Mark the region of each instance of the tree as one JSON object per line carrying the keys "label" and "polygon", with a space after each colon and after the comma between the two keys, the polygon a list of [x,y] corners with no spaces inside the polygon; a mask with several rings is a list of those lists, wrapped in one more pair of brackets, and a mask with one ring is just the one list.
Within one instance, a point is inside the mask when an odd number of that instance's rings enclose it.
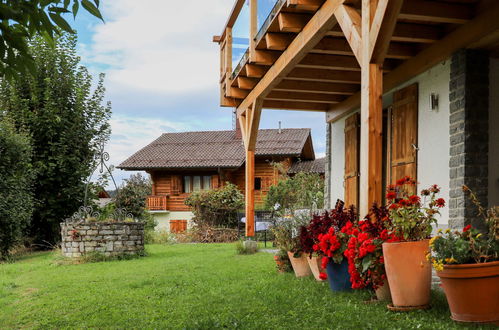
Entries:
{"label": "tree", "polygon": [[0,106],[15,123],[18,128],[27,130],[31,136],[33,148],[32,165],[36,172],[34,187],[35,209],[29,231],[38,243],[46,242],[54,243],[59,240],[59,223],[73,214],[83,203],[85,182],[94,165],[94,155],[101,144],[108,140],[110,131],[108,121],[111,113],[110,104],[102,105],[105,92],[102,74],[92,92],[92,77],[86,68],[78,64],[80,60],[76,53],[76,36],[67,34],[55,38],[56,47],[51,47],[42,37],[35,38],[30,44],[29,51],[36,64],[36,72],[32,75],[25,75],[15,80],[2,80],[0,87]]}
{"label": "tree", "polygon": [[32,188],[32,181],[31,154],[32,150],[29,137],[25,134],[16,132],[15,128],[11,121],[1,117],[0,112],[0,260],[7,258],[10,249],[16,244],[20,242],[25,231],[31,219],[33,204],[31,188]]}
{"label": "tree", "polygon": [[99,10],[99,0],[93,0],[93,3],[88,0],[32,0],[28,1],[24,0],[2,0],[0,4],[0,76],[14,77],[18,72],[25,73],[28,71],[34,72],[36,62],[32,57],[29,50],[29,40],[37,35],[44,37],[45,41],[54,46],[54,35],[60,34],[60,30],[70,33],[74,33],[73,29],[63,16],[66,14],[72,14],[75,19],[81,5],[87,11],[94,16],[102,20],[102,16]]}

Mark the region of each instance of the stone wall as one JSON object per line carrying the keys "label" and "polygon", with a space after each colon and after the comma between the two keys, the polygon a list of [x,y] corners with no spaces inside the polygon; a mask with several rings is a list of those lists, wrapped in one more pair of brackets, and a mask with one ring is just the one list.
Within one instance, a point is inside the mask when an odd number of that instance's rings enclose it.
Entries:
{"label": "stone wall", "polygon": [[476,194],[482,205],[486,206],[488,202],[488,150],[489,72],[489,58],[487,52],[474,50],[462,50],[455,53],[452,57],[450,79],[450,177],[449,228],[461,228],[469,224],[479,228],[483,227],[483,223],[477,216],[477,211],[461,188],[463,184],[469,186]]}
{"label": "stone wall", "polygon": [[65,223],[61,223],[61,231],[62,241],[61,246],[63,255],[67,257],[80,257],[88,253],[98,252],[106,256],[116,256],[128,254],[135,254],[143,252],[144,248],[144,223],[124,222],[119,223],[83,223],[77,224]]}

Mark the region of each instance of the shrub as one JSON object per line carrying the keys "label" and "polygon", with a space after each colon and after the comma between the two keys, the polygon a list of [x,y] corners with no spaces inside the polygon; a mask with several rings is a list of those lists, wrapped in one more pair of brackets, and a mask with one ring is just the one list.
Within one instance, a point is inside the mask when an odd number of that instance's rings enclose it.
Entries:
{"label": "shrub", "polygon": [[282,215],[287,213],[292,214],[298,209],[308,209],[313,210],[318,209],[322,209],[324,205],[324,181],[319,174],[301,172],[292,177],[285,177],[277,183],[277,185],[271,186],[265,200],[264,207],[268,210],[273,210]]}
{"label": "shrub", "polygon": [[258,252],[258,247],[255,241],[250,241],[254,243],[255,244],[252,244],[246,245],[244,240],[240,239],[240,240],[236,242],[236,250],[238,254],[242,255],[246,255],[253,254],[257,252]]}
{"label": "shrub", "polygon": [[237,226],[237,221],[236,212],[244,206],[244,197],[237,187],[237,186],[228,182],[221,188],[217,189],[194,192],[185,200],[185,204],[191,207],[192,211],[194,214],[193,220],[196,225],[200,227],[208,226],[209,227],[228,227],[232,228]]}
{"label": "shrub", "polygon": [[32,183],[33,175],[31,164],[31,156],[32,150],[29,137],[25,134],[16,132],[14,126],[8,120],[0,118],[0,260],[8,258],[9,250],[20,242],[30,221],[33,209]]}

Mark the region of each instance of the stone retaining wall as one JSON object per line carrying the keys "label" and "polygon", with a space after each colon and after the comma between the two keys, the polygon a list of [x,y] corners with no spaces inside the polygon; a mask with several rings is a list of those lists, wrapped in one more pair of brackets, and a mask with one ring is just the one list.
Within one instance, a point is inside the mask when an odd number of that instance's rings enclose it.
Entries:
{"label": "stone retaining wall", "polygon": [[116,256],[128,254],[137,254],[143,252],[144,248],[144,223],[122,222],[120,223],[83,223],[77,224],[65,223],[61,223],[61,229],[62,241],[61,246],[63,255],[67,257],[80,257],[88,253],[97,252],[107,256]]}

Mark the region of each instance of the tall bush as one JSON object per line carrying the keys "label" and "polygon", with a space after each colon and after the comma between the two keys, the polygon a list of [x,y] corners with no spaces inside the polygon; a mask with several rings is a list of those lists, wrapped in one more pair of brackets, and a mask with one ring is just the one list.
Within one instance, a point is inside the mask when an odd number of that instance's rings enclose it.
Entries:
{"label": "tall bush", "polygon": [[191,207],[194,214],[193,221],[199,226],[222,227],[236,227],[237,223],[236,212],[244,206],[244,197],[235,184],[227,182],[223,187],[218,189],[194,192],[185,200],[185,204]]}
{"label": "tall bush", "polygon": [[93,90],[93,80],[87,69],[79,64],[80,60],[76,53],[76,36],[64,34],[55,39],[55,48],[41,38],[35,38],[30,42],[29,51],[37,65],[32,75],[24,75],[18,79],[10,81],[2,80],[0,87],[0,107],[15,123],[18,129],[26,129],[32,138],[33,151],[32,162],[36,177],[34,183],[35,209],[29,231],[37,243],[53,243],[59,241],[59,223],[73,214],[83,203],[85,182],[94,164],[94,155],[99,145],[108,139],[110,131],[108,121],[111,112],[109,104],[103,105],[104,94],[103,75],[100,76]]}
{"label": "tall bush", "polygon": [[25,134],[16,132],[13,124],[0,115],[0,259],[6,259],[11,248],[22,240],[25,230],[29,224],[31,218],[33,207],[33,202],[31,189],[33,181],[31,162],[31,156],[32,150],[29,137]]}

